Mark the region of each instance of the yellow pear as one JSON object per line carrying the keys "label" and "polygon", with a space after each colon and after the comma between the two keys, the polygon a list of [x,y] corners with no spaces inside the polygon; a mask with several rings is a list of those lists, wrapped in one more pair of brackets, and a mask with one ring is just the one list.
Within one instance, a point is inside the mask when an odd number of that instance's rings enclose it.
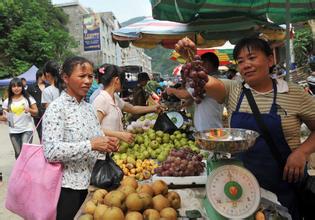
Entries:
{"label": "yellow pear", "polygon": [[162,209],[160,212],[161,219],[162,218],[166,220],[177,220],[177,214],[176,210],[170,207],[169,207]]}
{"label": "yellow pear", "polygon": [[84,210],[83,211],[84,213],[93,215],[96,208],[96,206],[94,202],[90,200],[89,201],[88,200],[84,206]]}
{"label": "yellow pear", "polygon": [[158,211],[154,209],[147,209],[143,212],[144,220],[160,220],[160,215]]}

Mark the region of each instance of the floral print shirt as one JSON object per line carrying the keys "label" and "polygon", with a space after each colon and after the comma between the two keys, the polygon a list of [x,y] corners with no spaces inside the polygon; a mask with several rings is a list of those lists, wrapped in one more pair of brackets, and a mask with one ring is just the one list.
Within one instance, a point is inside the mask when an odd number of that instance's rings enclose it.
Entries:
{"label": "floral print shirt", "polygon": [[60,96],[49,105],[44,115],[43,122],[43,140],[44,152],[46,159],[50,162],[60,162],[64,164],[62,187],[78,190],[88,189],[91,173],[99,153],[95,151],[92,151],[90,140],[92,137],[103,136],[103,134],[95,112],[92,107],[92,105],[83,101],[79,102],[73,97],[64,92]]}

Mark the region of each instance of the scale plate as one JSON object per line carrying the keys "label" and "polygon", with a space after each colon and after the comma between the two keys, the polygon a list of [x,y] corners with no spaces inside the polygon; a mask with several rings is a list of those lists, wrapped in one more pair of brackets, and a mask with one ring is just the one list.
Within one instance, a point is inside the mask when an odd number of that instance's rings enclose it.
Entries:
{"label": "scale plate", "polygon": [[184,119],[182,115],[180,113],[172,111],[173,112],[168,112],[166,113],[169,118],[174,124],[177,128],[179,128],[183,125],[184,121]]}
{"label": "scale plate", "polygon": [[246,169],[242,167],[235,165],[224,165],[219,167],[212,171],[208,177],[206,185],[206,192],[208,200],[216,211],[223,216],[230,219],[243,219],[248,217],[252,215],[257,209],[260,203],[260,188],[258,183],[255,177]]}
{"label": "scale plate", "polygon": [[[255,131],[245,129],[235,128],[212,128],[212,129],[204,131],[197,132],[194,134],[196,142],[199,147],[204,150],[218,152],[227,152],[233,154],[245,151],[255,143],[256,139],[259,135],[259,133]],[[220,134],[220,136],[215,136],[216,134]]]}

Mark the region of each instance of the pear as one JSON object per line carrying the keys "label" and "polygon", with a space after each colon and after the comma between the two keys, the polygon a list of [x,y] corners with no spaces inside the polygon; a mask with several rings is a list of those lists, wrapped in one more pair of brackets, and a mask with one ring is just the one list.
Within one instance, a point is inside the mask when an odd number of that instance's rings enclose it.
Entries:
{"label": "pear", "polygon": [[160,220],[160,215],[158,211],[154,209],[147,209],[143,212],[144,220]]}
{"label": "pear", "polygon": [[158,195],[154,197],[153,197],[152,201],[153,207],[155,210],[161,211],[161,210],[170,206],[170,203],[168,199],[163,196],[163,195],[160,194]]}
{"label": "pear", "polygon": [[93,215],[96,208],[96,206],[94,202],[90,200],[89,201],[88,200],[84,206],[84,210],[82,211],[86,214],[90,214]]}
{"label": "pear", "polygon": [[123,180],[121,181],[121,185],[126,185],[131,186],[135,189],[137,189],[138,185],[137,181],[134,177],[128,176],[124,176]]}
{"label": "pear", "polygon": [[125,202],[127,207],[129,211],[139,211],[143,209],[144,205],[142,198],[140,197],[138,193],[132,193],[127,197]]}
{"label": "pear", "polygon": [[169,207],[162,209],[160,212],[161,219],[162,218],[168,220],[177,220],[177,214],[176,210],[170,207]]}
{"label": "pear", "polygon": [[93,214],[94,220],[102,220],[102,218],[106,209],[109,207],[103,204],[98,204],[94,212],[94,216]]}
{"label": "pear", "polygon": [[141,213],[136,211],[130,211],[132,212],[128,212],[125,217],[125,220],[143,220],[143,217]]}
{"label": "pear", "polygon": [[122,207],[123,201],[124,201],[126,197],[124,193],[120,191],[116,190],[110,192],[105,196],[104,200],[104,204],[110,206],[114,206],[120,208]]}
{"label": "pear", "polygon": [[152,187],[148,184],[142,184],[144,185],[139,185],[137,189],[137,192],[140,193],[146,193],[152,196],[154,196],[154,192]]}
{"label": "pear", "polygon": [[170,201],[171,207],[173,207],[175,209],[179,209],[181,206],[181,199],[178,193],[174,191],[170,191],[166,196],[166,198]]}
{"label": "pear", "polygon": [[164,181],[160,180],[155,180],[157,181],[153,182],[152,187],[155,195],[161,194],[166,195],[168,191],[168,187],[166,183]]}
{"label": "pear", "polygon": [[103,215],[102,220],[124,220],[124,214],[120,208],[114,207],[108,207],[105,211]]}
{"label": "pear", "polygon": [[119,187],[118,190],[122,192],[127,196],[132,193],[134,193],[137,191],[131,186],[127,185],[123,185]]}
{"label": "pear", "polygon": [[92,199],[97,201],[97,203],[102,203],[106,194],[109,193],[104,189],[100,189],[96,190],[93,194]]}

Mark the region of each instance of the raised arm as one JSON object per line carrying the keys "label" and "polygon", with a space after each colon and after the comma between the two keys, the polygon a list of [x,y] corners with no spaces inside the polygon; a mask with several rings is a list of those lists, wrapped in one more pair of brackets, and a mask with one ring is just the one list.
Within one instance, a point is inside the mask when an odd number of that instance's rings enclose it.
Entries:
{"label": "raised arm", "polygon": [[206,92],[206,94],[210,97],[214,99],[219,103],[222,104],[224,101],[227,94],[227,92],[224,85],[222,81],[214,77],[210,76],[209,75],[209,79],[204,88]]}

